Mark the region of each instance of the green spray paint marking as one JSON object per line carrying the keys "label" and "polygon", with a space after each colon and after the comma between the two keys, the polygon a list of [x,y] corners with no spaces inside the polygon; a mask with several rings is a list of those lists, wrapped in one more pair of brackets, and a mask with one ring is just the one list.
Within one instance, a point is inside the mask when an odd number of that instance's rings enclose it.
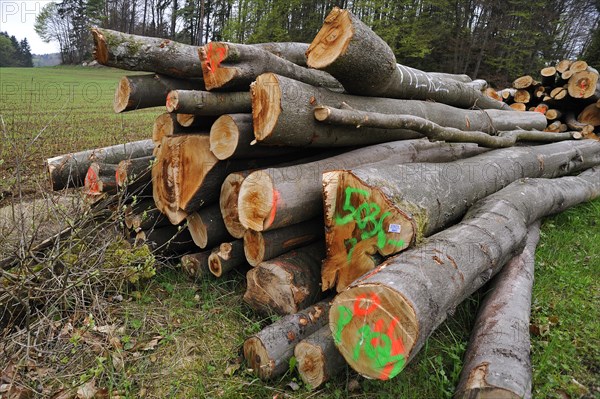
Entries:
{"label": "green spray paint marking", "polygon": [[[404,246],[404,240],[394,240],[386,238],[386,233],[383,228],[383,223],[386,217],[391,216],[391,212],[386,212],[379,216],[381,209],[377,203],[371,202],[364,202],[356,208],[351,204],[352,194],[360,195],[368,199],[370,194],[365,190],[350,187],[346,187],[344,202],[342,210],[349,213],[343,216],[336,215],[335,222],[338,225],[344,225],[351,222],[355,222],[357,226],[362,232],[359,239],[364,240],[377,236],[377,245],[380,250],[387,244],[391,244],[395,246]],[[348,251],[347,260],[350,261],[352,256],[353,251],[358,243],[357,238],[351,238],[344,241],[346,246],[350,246],[350,250]],[[368,224],[372,224],[372,229],[367,229]]]}

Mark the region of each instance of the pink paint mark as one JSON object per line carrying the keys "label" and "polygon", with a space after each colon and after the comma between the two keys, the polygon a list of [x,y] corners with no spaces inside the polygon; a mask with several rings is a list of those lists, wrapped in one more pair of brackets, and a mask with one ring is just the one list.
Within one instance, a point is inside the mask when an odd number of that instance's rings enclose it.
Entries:
{"label": "pink paint mark", "polygon": [[363,300],[367,299],[367,294],[362,294],[357,296],[355,300],[353,308],[353,312],[355,316],[365,316],[374,311],[379,305],[381,301],[377,294],[373,293],[370,293],[370,302],[369,306],[365,310],[361,306]]}
{"label": "pink paint mark", "polygon": [[92,167],[90,167],[87,172],[86,175],[84,182],[85,187],[87,187],[89,192],[95,193],[99,193],[98,177]]}
{"label": "pink paint mark", "polygon": [[[219,68],[221,62],[224,60],[226,51],[225,48],[221,47],[217,48],[213,48],[213,42],[208,44],[207,50],[207,54],[206,67],[209,72],[214,73],[217,68]],[[213,63],[213,55],[216,50],[216,62]]]}
{"label": "pink paint mark", "polygon": [[276,212],[278,203],[280,199],[280,195],[278,191],[277,190],[273,188],[273,198],[271,210],[265,226],[265,228],[266,228],[272,225],[276,216]]}

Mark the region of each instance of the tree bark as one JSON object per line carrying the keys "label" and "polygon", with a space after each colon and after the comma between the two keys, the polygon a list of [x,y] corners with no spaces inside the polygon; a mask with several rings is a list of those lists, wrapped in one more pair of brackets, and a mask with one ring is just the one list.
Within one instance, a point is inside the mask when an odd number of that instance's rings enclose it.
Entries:
{"label": "tree bark", "polygon": [[319,105],[326,105],[338,108],[342,106],[363,111],[390,114],[405,114],[422,117],[438,124],[463,130],[477,130],[491,133],[497,130],[512,130],[517,128],[542,130],[547,124],[543,116],[530,113],[522,114],[497,110],[461,110],[441,103],[356,96],[338,93],[304,84],[275,74],[268,73],[259,76],[251,88],[254,132],[257,141],[267,145],[312,146],[330,146],[365,145],[398,140],[402,138],[416,138],[421,136],[417,133],[406,129],[389,130],[373,128],[366,128],[356,131],[344,127],[323,125],[314,119],[314,108]]}
{"label": "tree bark", "polygon": [[136,239],[136,243],[144,243],[150,246],[153,252],[167,256],[174,255],[180,255],[198,250],[198,247],[195,245],[187,228],[181,225],[177,226],[172,225],[138,232]]}
{"label": "tree bark", "polygon": [[116,177],[116,182],[119,188],[127,190],[127,193],[132,194],[145,193],[151,195],[152,191],[151,172],[152,165],[155,160],[155,156],[149,156],[147,157],[133,158],[119,162],[115,175]]}
{"label": "tree bark", "polygon": [[429,100],[462,108],[477,107],[481,108],[508,109],[507,105],[489,98],[467,84],[453,79],[444,79],[416,69],[397,64],[395,56],[390,47],[366,25],[349,11],[335,7],[326,18],[323,26],[311,44],[307,52],[308,65],[312,68],[324,70],[340,81],[347,92],[359,95],[381,97]]}
{"label": "tree bark", "polygon": [[503,265],[522,249],[529,225],[540,218],[600,196],[600,168],[593,168],[575,177],[563,177],[559,179],[526,179],[515,182],[508,187],[480,201],[472,207],[462,222],[428,239],[426,243],[399,256],[390,259],[375,270],[356,281],[333,300],[329,317],[331,329],[336,345],[350,366],[361,374],[372,378],[387,379],[394,377],[414,358],[429,336],[462,301],[478,289],[500,270]]}
{"label": "tree bark", "polygon": [[327,301],[322,301],[300,312],[286,316],[266,327],[258,333],[245,340],[243,347],[244,357],[256,374],[263,380],[273,379],[285,373],[289,368],[289,361],[293,355],[296,344],[326,325],[330,306]]}
{"label": "tree bark", "polygon": [[292,250],[311,243],[321,238],[323,235],[322,223],[320,218],[317,218],[286,227],[265,232],[259,232],[248,229],[244,235],[244,250],[248,263],[253,266],[257,266],[260,263],[276,257]]}
{"label": "tree bark", "polygon": [[287,42],[273,42],[269,43],[254,44],[253,46],[259,48],[300,66],[306,67],[306,56],[305,54],[309,46],[309,43]]}
{"label": "tree bark", "polygon": [[182,269],[186,275],[192,279],[193,281],[197,281],[203,278],[207,277],[211,275],[209,268],[208,258],[209,258],[211,251],[204,251],[199,253],[183,255],[180,260]]}
{"label": "tree bark", "polygon": [[198,55],[198,47],[179,43],[171,40],[133,35],[111,30],[96,27],[91,30],[95,44],[94,57],[100,64],[108,66],[127,70],[153,72],[180,78],[202,78],[202,71],[200,59]]}
{"label": "tree bark", "polygon": [[320,279],[321,263],[325,255],[324,243],[322,240],[310,245],[291,251],[267,261],[262,262],[247,272],[247,288],[243,298],[245,303],[258,313],[268,315],[273,313],[281,315],[293,314],[313,304],[322,298],[323,294],[320,285]]}
{"label": "tree bark", "polygon": [[128,205],[125,211],[125,223],[126,227],[137,232],[141,230],[149,230],[155,228],[170,226],[172,225],[168,220],[155,206],[154,202],[151,200],[146,200],[134,205]]}
{"label": "tree bark", "polygon": [[223,243],[212,251],[208,261],[210,272],[216,277],[220,277],[232,270],[247,262],[246,261],[244,251],[243,240],[239,239],[238,240]]}
{"label": "tree bark", "polygon": [[198,115],[217,116],[233,113],[247,113],[251,112],[252,108],[250,93],[246,91],[242,92],[216,93],[204,91],[192,90],[174,90],[169,92],[166,101],[166,107],[168,112],[174,112]]}
{"label": "tree bark", "polygon": [[555,142],[573,139],[570,133],[556,134],[551,134],[540,131],[518,130],[497,132],[493,135],[479,131],[465,131],[449,127],[444,127],[423,118],[409,115],[394,115],[334,108],[325,106],[315,108],[315,118],[319,121],[335,125],[352,126],[356,128],[367,127],[372,127],[384,129],[409,129],[421,133],[431,140],[436,141],[475,143],[481,146],[495,148],[512,147],[518,141]]}
{"label": "tree bark", "polygon": [[267,72],[273,72],[311,85],[342,90],[339,82],[326,72],[305,68],[277,56],[262,49],[248,45],[220,42],[211,42],[200,49],[200,58],[202,62],[202,71],[207,90],[218,89],[237,89],[246,90],[258,75]]}
{"label": "tree bark", "polygon": [[115,93],[113,104],[114,113],[119,113],[134,110],[160,106],[164,106],[168,93],[172,90],[180,89],[191,90],[202,90],[204,86],[203,80],[193,80],[172,78],[164,75],[154,74],[146,75],[123,76],[120,80]]}
{"label": "tree bark", "polygon": [[88,169],[92,162],[99,162],[116,164],[125,159],[148,156],[152,154],[154,147],[152,140],[142,140],[133,142],[95,149],[62,155],[46,159],[45,165],[49,178],[52,189],[56,191],[69,187],[79,187],[83,185]]}
{"label": "tree bark", "polygon": [[373,269],[379,263],[379,257],[373,258],[372,254],[387,256],[397,253],[458,220],[474,202],[523,177],[555,177],[583,170],[600,163],[600,143],[585,141],[570,141],[531,147],[515,147],[497,150],[467,159],[443,164],[416,163],[399,165],[383,162],[344,171],[332,171],[324,174],[324,199],[327,257],[323,264],[322,275],[322,289],[335,287],[339,292],[357,278]]}
{"label": "tree bark", "polygon": [[227,231],[224,224],[219,205],[214,204],[203,208],[195,212],[191,213],[187,216],[188,227],[194,243],[201,249],[208,248],[212,248],[232,238]]}
{"label": "tree bark", "polygon": [[525,247],[521,253],[508,262],[494,279],[492,283],[491,291],[480,306],[467,350],[464,357],[464,363],[455,397],[460,398],[471,398],[479,396],[498,397],[531,398],[532,378],[529,329],[532,291],[534,276],[535,250],[539,237],[540,222],[538,221],[529,226]]}
{"label": "tree bark", "polygon": [[284,167],[277,167],[251,172],[238,189],[237,215],[241,226],[258,231],[264,231],[284,227],[316,217],[322,213],[322,173],[327,170],[352,168],[386,159],[391,159],[398,163],[411,162],[441,162],[464,158],[487,151],[474,145],[432,143],[425,140],[407,140],[387,143],[366,147],[321,160],[304,164]]}
{"label": "tree bark", "polygon": [[294,355],[297,361],[297,366],[298,372],[303,382],[311,389],[316,389],[331,378],[341,373],[345,368],[346,362],[336,347],[328,324],[297,344],[294,351]]}
{"label": "tree bark", "polygon": [[219,117],[210,130],[210,148],[213,153],[219,160],[253,158],[280,156],[298,151],[298,149],[293,147],[271,147],[258,145],[254,145],[254,134],[251,114],[229,114]]}
{"label": "tree bark", "polygon": [[175,135],[176,134],[204,134],[208,135],[213,124],[217,120],[217,116],[207,116],[197,117],[187,126],[182,126],[177,120],[177,114],[173,113],[163,113],[156,118],[153,127],[152,139],[157,146],[162,141],[162,137]]}

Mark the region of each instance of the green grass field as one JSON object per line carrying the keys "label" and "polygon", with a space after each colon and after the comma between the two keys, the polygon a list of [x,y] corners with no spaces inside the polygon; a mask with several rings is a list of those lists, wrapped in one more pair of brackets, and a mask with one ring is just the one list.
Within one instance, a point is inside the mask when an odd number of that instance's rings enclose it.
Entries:
{"label": "green grass field", "polygon": [[[366,380],[346,367],[335,379],[314,391],[303,385],[293,367],[284,377],[270,382],[258,380],[240,360],[240,348],[245,338],[273,320],[260,318],[241,302],[245,287],[245,274],[243,270],[219,280],[188,281],[174,265],[167,264],[152,280],[128,286],[122,293],[125,301],[111,303],[101,316],[120,328],[116,334],[120,345],[108,345],[100,354],[95,343],[74,335],[64,345],[71,355],[54,359],[53,367],[44,377],[44,383],[53,387],[77,387],[93,378],[98,386],[127,398],[369,398],[451,398],[460,373],[462,362],[481,292],[461,304],[454,314],[436,331],[415,359],[400,375],[388,382]],[[537,254],[532,316],[532,355],[535,398],[600,398],[600,212],[600,200],[577,207],[545,221]],[[43,159],[58,154],[151,137],[153,119],[164,110],[160,108],[115,115],[112,111],[112,98],[118,78],[128,72],[104,68],[57,67],[29,69],[0,68],[0,112],[4,126],[0,152],[1,188],[8,200],[14,192],[15,173],[19,164],[28,190],[33,196],[45,189],[42,182]],[[287,386],[291,382],[299,383],[299,389],[294,391]]]}

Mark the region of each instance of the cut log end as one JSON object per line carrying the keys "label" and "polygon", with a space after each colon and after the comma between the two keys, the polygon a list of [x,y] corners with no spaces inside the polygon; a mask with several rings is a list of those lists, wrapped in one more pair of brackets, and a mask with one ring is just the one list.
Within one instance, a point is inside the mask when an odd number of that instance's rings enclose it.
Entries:
{"label": "cut log end", "polygon": [[213,253],[209,256],[209,260],[208,258],[210,272],[216,277],[221,277],[222,273],[221,261],[217,253]]}
{"label": "cut log end", "polygon": [[251,230],[247,230],[243,237],[244,243],[244,252],[247,260],[250,265],[255,267],[264,260],[265,254],[265,246],[264,239],[262,233],[255,231]]}
{"label": "cut log end", "polygon": [[569,79],[568,86],[568,93],[571,97],[576,98],[588,98],[594,95],[598,81],[599,77],[596,72],[588,71],[581,71],[576,73]]}
{"label": "cut log end", "polygon": [[257,171],[252,173],[245,179],[240,188],[238,202],[239,222],[246,228],[258,231],[263,231],[271,225],[276,215],[277,202],[278,195],[275,189],[271,178],[268,173],[261,171]]}
{"label": "cut log end", "polygon": [[202,249],[206,248],[208,240],[208,236],[206,227],[201,217],[197,212],[192,212],[194,213],[189,214],[186,219],[188,223],[188,228],[195,244]]}
{"label": "cut log end", "polygon": [[328,376],[324,374],[325,369],[321,366],[326,362],[325,356],[321,348],[321,347],[313,345],[302,340],[295,348],[295,353],[299,370],[298,370],[304,382],[309,386],[313,388],[319,386],[328,379]]}
{"label": "cut log end", "polygon": [[383,256],[388,256],[403,250],[416,241],[416,221],[390,204],[379,188],[368,186],[350,172],[339,171],[329,173],[326,180],[325,195],[326,213],[331,216],[326,218],[326,241],[328,250],[327,257],[323,264],[322,275],[322,290],[336,287],[338,293],[359,277],[373,269],[377,265],[378,253]]}
{"label": "cut log end", "polygon": [[319,69],[325,68],[331,64],[339,57],[344,55],[354,34],[354,30],[350,16],[348,11],[335,7],[326,18],[322,27],[309,47],[306,53],[307,59],[307,65],[312,68]]}
{"label": "cut log end", "polygon": [[211,42],[199,49],[199,53],[206,90],[210,90],[222,87],[230,81],[235,78],[237,69],[223,66],[222,62],[228,59],[229,48],[227,44],[222,42]]}
{"label": "cut log end", "polygon": [[94,58],[101,64],[104,65],[108,62],[109,55],[108,54],[108,47],[106,41],[106,39],[102,33],[94,27],[91,31],[93,37],[95,49],[93,53]]}
{"label": "cut log end", "polygon": [[246,359],[250,366],[259,377],[264,380],[271,378],[272,373],[275,361],[269,358],[268,352],[261,340],[256,337],[250,337],[245,341],[243,346],[244,358]]}
{"label": "cut log end", "polygon": [[131,106],[130,99],[131,92],[130,81],[125,75],[120,80],[116,90],[113,102],[113,109],[115,113],[119,113],[123,112]]}
{"label": "cut log end", "polygon": [[178,110],[179,106],[179,95],[177,90],[173,90],[168,93],[168,94],[166,98],[166,106],[167,112],[175,112]]}
{"label": "cut log end", "polygon": [[279,86],[279,82],[276,75],[272,73],[266,73],[259,76],[251,86],[252,106],[252,112],[254,131],[255,137],[257,141],[263,140],[270,136],[276,126],[281,110],[281,90]]}
{"label": "cut log end", "polygon": [[221,213],[227,230],[234,238],[243,238],[246,229],[239,221],[238,201],[239,195],[239,191],[244,180],[244,175],[237,173],[233,173],[228,175],[221,187],[219,202]]}
{"label": "cut log end", "polygon": [[193,114],[187,114],[179,113],[181,114],[177,114],[176,118],[177,122],[178,123],[183,127],[189,127],[193,125],[197,117]]}
{"label": "cut log end", "polygon": [[239,134],[239,129],[232,117],[228,115],[223,115],[217,119],[211,128],[210,133],[210,149],[212,152],[218,159],[223,160],[227,159],[233,155],[237,146]]}
{"label": "cut log end", "polygon": [[331,113],[331,108],[329,107],[324,106],[320,106],[315,108],[314,112],[314,116],[316,120],[321,122],[327,120],[329,116]]}
{"label": "cut log end", "polygon": [[363,376],[384,380],[390,379],[399,373],[405,366],[417,339],[419,332],[419,324],[413,308],[406,298],[398,292],[383,286],[364,284],[340,293],[335,299],[332,305],[329,316],[329,323],[336,346],[351,367]]}
{"label": "cut log end", "polygon": [[156,118],[153,127],[152,138],[153,142],[157,145],[161,143],[163,137],[172,135],[174,130],[173,121],[171,114],[167,113],[163,113]]}
{"label": "cut log end", "polygon": [[490,386],[487,382],[486,379],[488,372],[488,363],[483,363],[476,368],[473,369],[469,376],[467,385],[474,388],[464,392],[458,392],[456,398],[482,398],[505,399],[519,399],[523,396],[499,387]]}

